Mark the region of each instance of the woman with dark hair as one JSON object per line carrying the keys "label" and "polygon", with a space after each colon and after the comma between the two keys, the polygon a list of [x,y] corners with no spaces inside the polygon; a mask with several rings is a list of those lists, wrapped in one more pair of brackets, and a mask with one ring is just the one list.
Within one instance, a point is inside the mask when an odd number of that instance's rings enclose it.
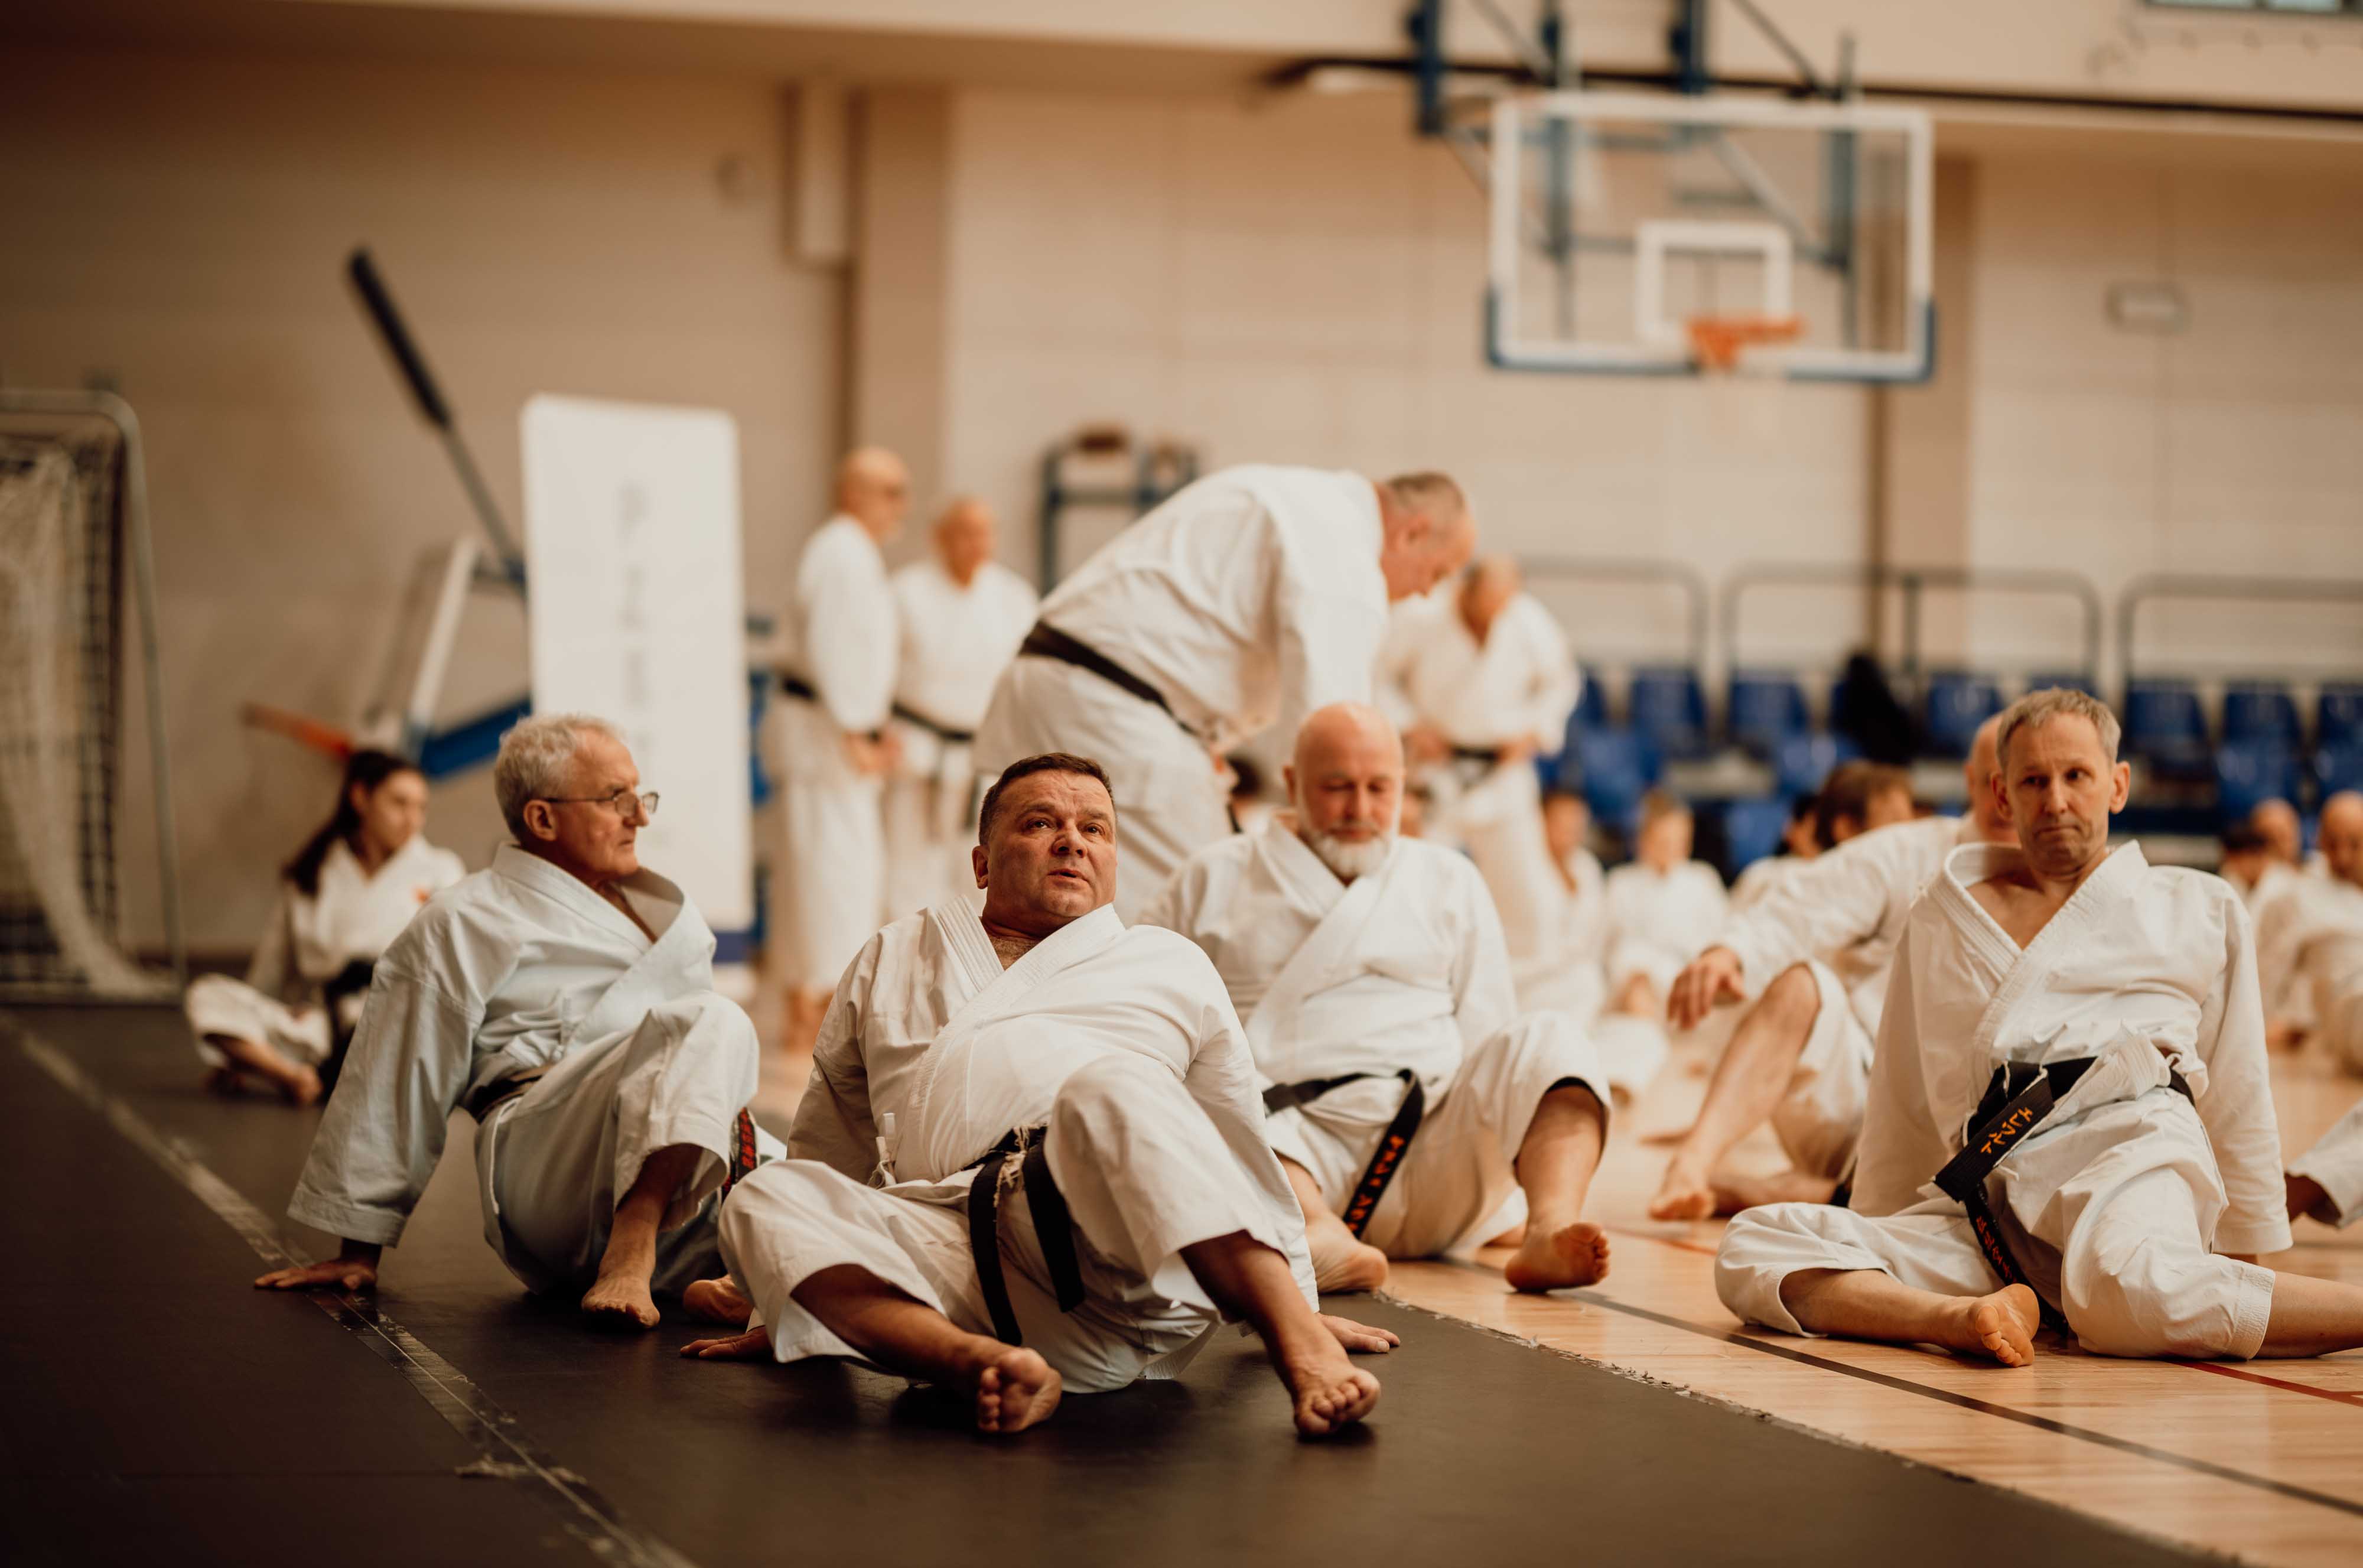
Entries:
{"label": "woman with dark hair", "polygon": [[427,798],[425,780],[415,763],[389,753],[364,750],[349,758],[335,811],[282,869],[281,898],[243,982],[225,975],[203,975],[190,984],[183,1006],[215,1089],[233,1093],[257,1078],[299,1106],[314,1104],[323,1093],[322,1067],[338,1039],[349,1037],[366,990],[366,972],[426,900],[466,873],[457,855],[428,843],[422,834]]}

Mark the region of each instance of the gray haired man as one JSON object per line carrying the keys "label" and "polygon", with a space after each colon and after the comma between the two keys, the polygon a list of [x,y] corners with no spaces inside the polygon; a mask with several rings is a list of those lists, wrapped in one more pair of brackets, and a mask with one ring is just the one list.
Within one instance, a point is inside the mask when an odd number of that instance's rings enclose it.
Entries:
{"label": "gray haired man", "polygon": [[655,1326],[653,1294],[719,1272],[714,1218],[718,1195],[782,1146],[756,1129],[745,1108],[758,1084],[758,1043],[748,1016],[712,988],[713,932],[682,889],[639,865],[635,840],[657,806],[617,731],[588,715],[555,715],[526,719],[505,737],[494,768],[494,789],[512,837],[491,864],[432,898],[381,959],[350,1054],[288,1209],[292,1218],[343,1239],[337,1258],[266,1273],[257,1285],[283,1289],[373,1287],[382,1249],[396,1242],[439,1160],[450,1112],[465,1107],[476,1120],[475,1161],[486,1236],[511,1271],[534,1292],[581,1292],[583,1311],[622,1328]]}

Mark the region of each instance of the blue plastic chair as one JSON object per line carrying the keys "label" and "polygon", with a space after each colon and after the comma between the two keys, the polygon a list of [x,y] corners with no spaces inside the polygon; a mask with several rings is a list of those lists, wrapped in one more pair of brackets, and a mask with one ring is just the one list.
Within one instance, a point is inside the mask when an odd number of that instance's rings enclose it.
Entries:
{"label": "blue plastic chair", "polygon": [[1788,805],[1783,797],[1734,800],[1725,807],[1724,827],[1728,861],[1725,871],[1734,877],[1751,864],[1778,851],[1788,821]]}
{"label": "blue plastic chair", "polygon": [[2185,679],[2147,679],[2128,684],[2123,718],[2124,750],[2163,772],[2200,776],[2211,770],[2212,761],[2205,721],[2194,685]]}
{"label": "blue plastic chair", "polygon": [[2300,768],[2293,753],[2277,740],[2270,739],[2227,740],[2214,753],[2218,814],[2225,823],[2247,817],[2258,805],[2270,798],[2295,802],[2300,789]]}
{"label": "blue plastic chair", "polygon": [[1661,775],[1661,760],[1648,739],[1630,729],[1602,729],[1581,732],[1569,754],[1574,777],[1563,767],[1560,779],[1581,789],[1596,819],[1629,832],[1637,817],[1641,798]]}
{"label": "blue plastic chair", "polygon": [[2322,797],[2346,791],[2363,791],[2363,733],[2319,747],[2313,761],[2313,768]]}
{"label": "blue plastic chair", "polygon": [[1695,672],[1685,667],[1642,667],[1635,669],[1626,698],[1629,727],[1644,737],[1663,755],[1681,759],[1703,756],[1709,750],[1704,697]]}
{"label": "blue plastic chair", "polygon": [[1950,671],[1932,673],[1926,695],[1925,728],[1928,749],[1937,756],[1964,757],[1969,753],[1979,726],[2003,707],[1998,682],[1986,676]]}
{"label": "blue plastic chair", "polygon": [[1605,692],[1600,681],[1590,670],[1579,670],[1579,696],[1570,721],[1570,739],[1576,729],[1599,729],[1606,728],[1610,723]]}
{"label": "blue plastic chair", "polygon": [[1783,799],[1817,793],[1830,771],[1839,763],[1860,756],[1859,748],[1848,739],[1826,731],[1790,736],[1776,748],[1773,757],[1777,794]]}
{"label": "blue plastic chair", "polygon": [[2302,734],[2297,706],[2287,686],[2279,682],[2242,681],[2226,686],[2222,713],[2222,736],[2226,742],[2253,740],[2275,742],[2291,753],[2301,749]]}
{"label": "blue plastic chair", "polygon": [[2323,685],[2317,696],[2315,738],[2317,746],[2328,747],[2363,739],[2363,684],[2330,683]]}
{"label": "blue plastic chair", "polygon": [[1759,756],[1769,756],[1786,737],[1809,730],[1810,725],[1803,692],[1793,675],[1769,671],[1736,671],[1730,680],[1726,715],[1726,732],[1733,742]]}

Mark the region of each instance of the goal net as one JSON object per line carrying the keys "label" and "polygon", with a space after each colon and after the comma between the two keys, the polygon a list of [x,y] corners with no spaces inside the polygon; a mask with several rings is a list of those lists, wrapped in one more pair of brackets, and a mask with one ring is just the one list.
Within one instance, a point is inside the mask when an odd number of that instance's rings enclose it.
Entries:
{"label": "goal net", "polygon": [[122,547],[116,485],[122,446],[111,430],[87,426],[37,433],[0,427],[0,997],[150,998],[169,988],[169,979],[142,970],[122,951],[116,840],[122,635]]}

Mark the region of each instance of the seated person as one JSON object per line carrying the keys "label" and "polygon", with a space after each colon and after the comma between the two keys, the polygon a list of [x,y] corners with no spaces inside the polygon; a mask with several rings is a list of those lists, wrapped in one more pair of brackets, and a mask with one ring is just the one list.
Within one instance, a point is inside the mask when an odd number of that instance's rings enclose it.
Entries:
{"label": "seated person", "polygon": [[1731,1220],[1715,1263],[1719,1295],[1743,1318],[1785,1331],[1934,1344],[2025,1366],[2040,1324],[2066,1329],[2094,1355],[2213,1358],[2310,1355],[2363,1345],[2363,1288],[2258,1267],[2252,1255],[2288,1248],[2291,1238],[2247,914],[2230,886],[2207,873],[2148,865],[2136,843],[2109,850],[2108,821],[2130,789],[2113,714],[2080,691],[2031,693],[2002,716],[1997,790],[2020,845],[1958,847],[1907,918],[1878,1046],[1851,1209],[1794,1202],[1750,1209]]}
{"label": "seated person", "polygon": [[1555,789],[1543,795],[1542,824],[1547,853],[1537,951],[1528,959],[1512,962],[1520,1011],[1561,1011],[1590,1033],[1614,1100],[1623,1105],[1642,1092],[1663,1066],[1670,1051],[1662,1021],[1655,1013],[1606,1010],[1605,958],[1608,920],[1604,869],[1587,844],[1592,820],[1588,803],[1578,794]]}
{"label": "seated person", "polygon": [[[1791,801],[1779,851],[1747,865],[1734,882],[1730,893],[1730,908],[1733,913],[1743,911],[1762,897],[1787,872],[1815,858],[1824,848],[1818,830],[1820,793],[1798,795]],[[1849,764],[1832,770],[1832,779]]]}
{"label": "seated person", "polygon": [[226,975],[201,975],[189,985],[183,1006],[214,1089],[235,1093],[251,1077],[269,1084],[294,1105],[311,1106],[323,1094],[337,1045],[350,1036],[368,984],[368,970],[429,897],[466,874],[459,857],[428,842],[423,834],[427,801],[426,780],[415,763],[386,752],[362,750],[348,758],[335,810],[281,871],[280,896],[242,982]]}
{"label": "seated person", "polygon": [[2321,874],[2288,873],[2278,890],[2260,905],[2256,922],[2258,961],[2268,1023],[2268,1044],[2292,1047],[2318,1035],[2350,1070],[2363,1071],[2363,1019],[2349,1001],[2363,986],[2363,793],[2335,793],[2324,803],[2317,826]]}
{"label": "seated person", "polygon": [[1603,1143],[1608,1097],[1594,1052],[1575,1020],[1554,1011],[1517,1017],[1504,940],[1482,880],[1464,856],[1393,832],[1405,763],[1395,730],[1375,708],[1340,703],[1308,717],[1284,776],[1294,815],[1258,835],[1237,835],[1194,853],[1144,916],[1204,948],[1243,1018],[1270,1115],[1262,1128],[1302,1205],[1316,1275],[1324,1290],[1370,1289],[1384,1281],[1388,1258],[1425,1257],[1498,1234],[1517,1220],[1504,1207],[1523,1188],[1527,1226],[1506,1275],[1522,1291],[1591,1284],[1607,1272],[1606,1234],[1579,1215]]}
{"label": "seated person", "polygon": [[1689,807],[1670,795],[1653,790],[1644,796],[1634,860],[1610,872],[1605,884],[1611,925],[1606,983],[1614,1009],[1653,1017],[1664,1011],[1666,993],[1681,969],[1714,936],[1725,918],[1727,900],[1724,884],[1713,867],[1691,859],[1694,823]]}
{"label": "seated person", "polygon": [[2290,1165],[2285,1177],[2285,1202],[2290,1220],[2307,1218],[2344,1229],[2363,1217],[2363,1102],[2349,1109],[2313,1147]]}
{"label": "seated person", "polygon": [[640,866],[635,840],[657,806],[614,728],[586,715],[528,717],[505,736],[494,769],[494,791],[513,837],[490,865],[434,897],[381,958],[343,1078],[330,1102],[287,1211],[294,1220],[344,1239],[337,1258],[269,1273],[257,1284],[282,1289],[373,1287],[383,1248],[396,1243],[440,1158],[450,1113],[464,1106],[476,1120],[475,1162],[487,1239],[529,1290],[581,1292],[583,1311],[618,1327],[651,1327],[660,1319],[651,1289],[673,1289],[717,1272],[714,1215],[719,1194],[779,1146],[745,1112],[757,1086],[757,1039],[745,1013],[713,989],[714,933],[681,888]]}
{"label": "seated person", "polygon": [[2268,873],[2279,864],[2265,834],[2247,820],[2229,824],[2221,833],[2218,873],[2234,886],[2255,917]]}
{"label": "seated person", "polygon": [[1114,909],[1120,835],[1115,804],[1096,762],[1052,752],[1013,762],[985,794],[972,867],[985,901],[955,898],[893,923],[870,940],[841,980],[825,1018],[788,1153],[741,1183],[722,1210],[722,1245],[731,1277],[698,1287],[690,1303],[709,1317],[758,1326],[684,1348],[705,1360],[846,1357],[965,1391],[982,1431],[1012,1433],[1048,1418],[1068,1384],[1091,1392],[1179,1374],[1224,1320],[1244,1321],[1260,1335],[1304,1435],[1327,1435],[1366,1417],[1381,1391],[1345,1351],[1391,1348],[1394,1336],[1319,1315],[1302,1223],[1284,1177],[1261,1140],[1252,1068],[1236,1016],[1204,955],[1167,930],[1125,927]]}
{"label": "seated person", "polygon": [[[1696,1219],[1769,1201],[1828,1201],[1855,1158],[1876,1036],[1895,946],[1913,902],[1958,844],[1977,841],[2015,842],[2010,824],[1992,803],[1995,719],[1978,731],[1963,771],[1972,811],[1967,817],[1914,819],[1908,776],[1884,764],[1851,762],[1833,772],[1815,817],[1830,851],[1795,868],[1754,906],[1733,916],[1715,941],[1678,976],[1668,1008],[1674,1028],[1692,1029],[1720,1002],[1753,998],[1717,1063],[1699,1116],[1677,1149],[1648,1210],[1655,1219]],[[1792,1168],[1769,1180],[1743,1177],[1720,1167],[1730,1148],[1769,1121]]]}

